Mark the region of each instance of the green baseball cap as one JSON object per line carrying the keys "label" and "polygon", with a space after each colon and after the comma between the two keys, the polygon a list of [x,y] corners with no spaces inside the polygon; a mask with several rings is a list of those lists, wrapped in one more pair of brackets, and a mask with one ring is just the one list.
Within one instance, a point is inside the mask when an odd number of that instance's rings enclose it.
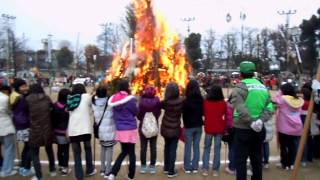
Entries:
{"label": "green baseball cap", "polygon": [[244,61],[240,63],[240,72],[243,73],[251,73],[255,72],[256,68],[255,64],[253,62],[249,61]]}

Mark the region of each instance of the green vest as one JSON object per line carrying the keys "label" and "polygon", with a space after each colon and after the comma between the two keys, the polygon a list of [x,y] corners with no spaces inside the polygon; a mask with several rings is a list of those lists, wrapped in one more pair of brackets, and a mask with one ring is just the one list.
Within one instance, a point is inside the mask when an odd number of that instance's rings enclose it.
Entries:
{"label": "green vest", "polygon": [[[261,82],[254,78],[250,78],[252,79],[243,79],[241,82],[245,84],[248,90],[248,94],[245,100],[245,105],[247,108],[249,113],[252,118],[252,120],[255,120],[259,119],[263,111],[267,108],[271,110],[272,111],[273,110],[273,106],[271,102],[270,101],[269,93],[267,89]],[[235,109],[234,114],[234,121],[238,120],[238,114]]]}

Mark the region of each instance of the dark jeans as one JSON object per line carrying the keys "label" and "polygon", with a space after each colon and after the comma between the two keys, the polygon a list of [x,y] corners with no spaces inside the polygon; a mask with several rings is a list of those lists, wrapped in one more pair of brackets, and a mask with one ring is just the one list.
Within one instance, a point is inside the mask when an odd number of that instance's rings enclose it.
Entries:
{"label": "dark jeans", "polygon": [[[41,163],[40,165],[39,153],[40,147],[38,146],[34,147],[30,147],[31,152],[31,156],[33,164],[37,178],[40,179],[42,178]],[[48,145],[44,147],[46,148],[45,149],[48,157],[49,163],[49,170],[50,172],[54,172],[56,170],[55,167],[55,162],[53,150],[52,145]]]}
{"label": "dark jeans", "polygon": [[170,174],[174,174],[175,172],[175,168],[176,154],[178,142],[179,139],[177,138],[164,138],[165,142],[164,155],[164,170],[169,172],[167,173]]}
{"label": "dark jeans", "polygon": [[270,151],[269,146],[269,142],[265,142],[262,144],[262,148],[263,160],[263,164],[269,164],[269,153]]}
{"label": "dark jeans", "polygon": [[69,157],[69,144],[58,144],[57,152],[58,162],[58,163],[60,167],[66,167],[64,168],[68,167]]}
{"label": "dark jeans", "polygon": [[235,147],[234,142],[229,142],[228,144],[228,148],[229,152],[228,154],[229,164],[228,166],[230,170],[235,171]]}
{"label": "dark jeans", "polygon": [[86,163],[86,174],[89,174],[93,172],[94,170],[93,160],[92,156],[91,141],[89,140],[90,141],[81,141],[77,142],[75,141],[71,143],[72,145],[73,154],[75,162],[74,169],[75,167],[75,176],[77,180],[83,180],[84,178],[84,174],[82,165],[81,152],[81,142],[83,142],[84,146]]}
{"label": "dark jeans", "polygon": [[21,155],[21,167],[25,168],[26,169],[30,170],[31,166],[31,154],[29,144],[28,142],[25,142],[24,145]]}
{"label": "dark jeans", "polygon": [[2,153],[1,155],[2,144],[0,142],[0,167],[2,167],[3,160]]}
{"label": "dark jeans", "polygon": [[258,133],[254,131],[251,129],[243,129],[235,128],[235,137],[234,141],[235,145],[236,169],[236,180],[246,180],[247,176],[247,159],[249,156],[251,164],[253,173],[251,180],[262,180],[262,144],[265,137],[265,129]]}
{"label": "dark jeans", "polygon": [[140,139],[141,149],[140,151],[141,165],[144,166],[146,165],[146,157],[147,155],[148,141],[150,145],[150,165],[154,165],[153,166],[156,164],[157,152],[157,136],[150,138],[146,138],[142,133],[138,133],[140,134]]}
{"label": "dark jeans", "polygon": [[135,144],[129,143],[121,143],[121,152],[118,156],[115,162],[115,163],[112,168],[111,173],[112,174],[116,176],[117,176],[118,173],[121,167],[121,165],[123,161],[128,154],[129,158],[129,172],[128,177],[132,179],[133,179],[135,175],[136,163],[135,148]]}
{"label": "dark jeans", "polygon": [[295,160],[295,158],[297,151],[297,143],[299,138],[298,136],[294,136],[288,135],[281,133],[279,133],[280,152],[281,162],[283,168],[289,167],[293,165]]}
{"label": "dark jeans", "polygon": [[[301,161],[302,162],[308,162],[306,161],[312,162],[313,158],[313,136],[312,138],[311,133],[309,129],[309,135],[308,135],[306,143],[304,148],[303,155]],[[306,116],[307,115],[301,115],[301,119],[304,126],[304,124],[305,120]],[[299,140],[297,143],[297,150],[299,145],[300,139],[300,137]]]}

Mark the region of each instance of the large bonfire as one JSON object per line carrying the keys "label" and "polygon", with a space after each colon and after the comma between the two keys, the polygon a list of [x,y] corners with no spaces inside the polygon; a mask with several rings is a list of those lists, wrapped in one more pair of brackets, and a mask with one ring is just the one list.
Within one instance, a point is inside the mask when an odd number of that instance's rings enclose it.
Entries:
{"label": "large bonfire", "polygon": [[155,14],[152,5],[152,0],[134,0],[134,4],[136,21],[136,32],[134,38],[131,42],[126,44],[122,52],[114,57],[112,64],[106,79],[108,83],[114,79],[127,77],[131,81],[132,93],[135,94],[139,93],[147,85],[151,85],[157,87],[160,94],[162,93],[166,84],[172,81],[177,83],[182,90],[185,86],[188,80],[188,75],[191,69],[186,58],[185,51],[180,42],[180,39],[178,34],[170,32],[166,23],[163,17],[157,14]]}

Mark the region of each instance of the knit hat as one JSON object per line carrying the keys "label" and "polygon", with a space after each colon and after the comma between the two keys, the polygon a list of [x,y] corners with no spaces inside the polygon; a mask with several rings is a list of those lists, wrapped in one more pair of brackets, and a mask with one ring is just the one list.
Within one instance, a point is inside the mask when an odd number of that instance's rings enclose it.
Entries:
{"label": "knit hat", "polygon": [[243,73],[254,73],[254,72],[256,69],[255,64],[253,62],[249,61],[244,61],[240,63],[240,72]]}
{"label": "knit hat", "polygon": [[16,78],[13,84],[13,87],[16,92],[19,92],[19,88],[24,85],[27,85],[26,81],[22,79],[17,78],[17,80]]}

